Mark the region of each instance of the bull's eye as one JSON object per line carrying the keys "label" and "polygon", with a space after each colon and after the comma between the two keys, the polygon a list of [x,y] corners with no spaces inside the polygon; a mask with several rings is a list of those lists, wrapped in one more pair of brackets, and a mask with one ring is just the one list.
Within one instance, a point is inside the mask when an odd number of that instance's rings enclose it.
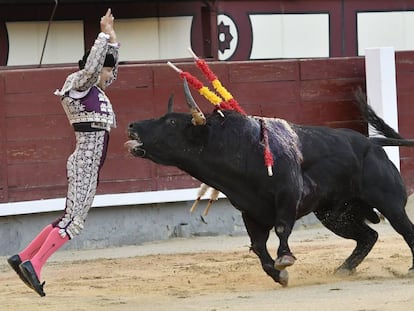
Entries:
{"label": "bull's eye", "polygon": [[172,126],[176,126],[176,121],[174,119],[170,119],[169,122],[170,125]]}

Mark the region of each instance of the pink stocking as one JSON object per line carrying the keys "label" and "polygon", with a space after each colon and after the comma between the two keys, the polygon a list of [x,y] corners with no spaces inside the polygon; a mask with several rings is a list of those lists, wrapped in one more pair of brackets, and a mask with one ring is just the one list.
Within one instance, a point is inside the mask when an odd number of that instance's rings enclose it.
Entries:
{"label": "pink stocking", "polygon": [[41,270],[43,266],[51,255],[54,253],[70,239],[67,234],[63,239],[59,232],[60,228],[58,227],[52,229],[43,244],[38,251],[30,260],[40,281],[40,276]]}
{"label": "pink stocking", "polygon": [[22,262],[29,260],[35,255],[42,245],[53,228],[54,227],[50,224],[45,227],[44,228],[29,244],[27,247],[18,254]]}

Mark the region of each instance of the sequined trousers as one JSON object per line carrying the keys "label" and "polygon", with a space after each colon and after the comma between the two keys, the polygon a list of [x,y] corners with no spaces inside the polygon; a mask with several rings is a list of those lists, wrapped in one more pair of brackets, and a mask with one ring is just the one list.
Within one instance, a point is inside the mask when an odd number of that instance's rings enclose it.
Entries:
{"label": "sequined trousers", "polygon": [[68,188],[64,215],[55,221],[53,225],[60,228],[59,234],[63,237],[68,235],[70,239],[79,234],[83,228],[88,213],[92,205],[98,184],[99,180],[99,172],[105,160],[109,137],[108,131],[95,131],[93,132],[75,132],[76,140],[76,147],[73,153],[69,157],[67,163],[67,170]]}

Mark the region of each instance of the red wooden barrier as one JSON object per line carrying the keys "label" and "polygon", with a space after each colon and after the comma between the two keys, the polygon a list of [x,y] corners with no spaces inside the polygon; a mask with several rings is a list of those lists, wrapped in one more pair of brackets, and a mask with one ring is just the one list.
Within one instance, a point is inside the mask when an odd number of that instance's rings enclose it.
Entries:
{"label": "red wooden barrier", "polygon": [[[74,146],[73,134],[57,97],[52,92],[61,86],[67,74],[76,69],[72,68],[52,68],[9,70],[0,72],[0,202],[7,202],[64,197],[66,192],[66,161]],[[334,127],[347,127],[366,132],[366,126],[361,120],[353,101],[353,90],[365,84],[364,57],[351,58],[244,62],[217,62],[210,65],[224,84],[249,114],[284,118],[297,123],[324,125]],[[176,73],[165,64],[145,65],[120,65],[118,80],[107,90],[117,114],[118,127],[112,131],[107,161],[102,171],[98,193],[121,193],[197,187],[200,183],[176,168],[160,166],[141,159],[133,158],[127,153],[123,145],[126,140],[126,128],[130,121],[161,116],[166,112],[168,98],[171,93],[175,94],[175,111],[186,111],[181,81]],[[414,137],[414,130],[410,128],[411,117],[414,113],[409,107],[414,90],[413,83],[414,53],[397,53],[397,76],[400,118],[400,132],[407,137]],[[414,189],[414,150],[401,150],[401,168],[410,192]],[[202,79],[201,75],[192,63],[176,64]],[[205,112],[212,111],[212,106],[194,92],[195,98]]]}

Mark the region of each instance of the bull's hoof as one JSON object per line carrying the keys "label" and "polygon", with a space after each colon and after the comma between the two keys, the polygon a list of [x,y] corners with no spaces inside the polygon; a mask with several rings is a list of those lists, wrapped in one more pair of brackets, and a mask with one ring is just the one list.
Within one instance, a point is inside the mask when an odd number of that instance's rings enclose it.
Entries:
{"label": "bull's hoof", "polygon": [[287,270],[285,269],[284,269],[280,271],[279,276],[279,282],[282,286],[283,287],[287,287],[288,285],[289,275]]}
{"label": "bull's hoof", "polygon": [[278,257],[275,261],[274,267],[278,270],[283,270],[287,267],[293,265],[296,260],[296,259],[294,256],[290,255],[283,255],[282,257]]}
{"label": "bull's hoof", "polygon": [[340,276],[348,276],[354,274],[356,271],[355,267],[354,269],[351,269],[344,267],[341,266],[335,270],[334,274]]}

